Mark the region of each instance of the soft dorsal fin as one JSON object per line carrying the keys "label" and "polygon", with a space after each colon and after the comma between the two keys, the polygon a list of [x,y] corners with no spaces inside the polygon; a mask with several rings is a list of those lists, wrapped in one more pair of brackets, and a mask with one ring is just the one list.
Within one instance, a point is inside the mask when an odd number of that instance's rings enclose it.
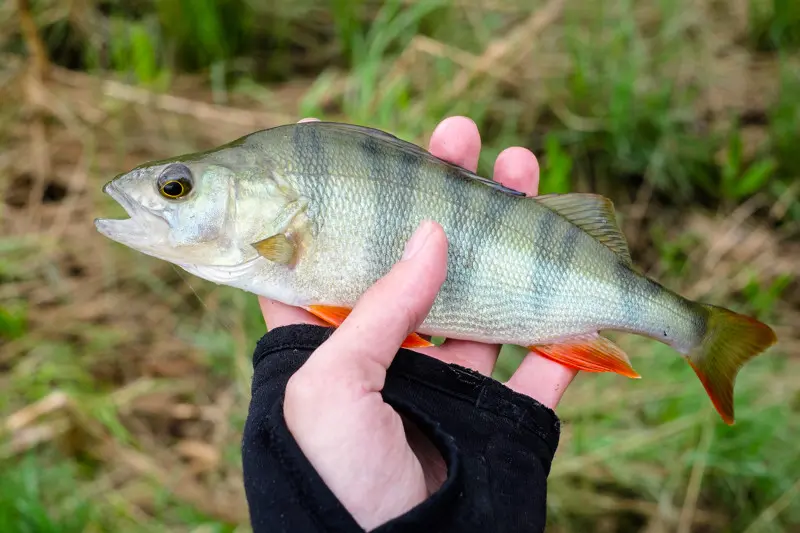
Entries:
{"label": "soft dorsal fin", "polygon": [[613,251],[628,265],[632,264],[630,253],[627,242],[617,223],[613,203],[607,198],[600,195],[587,193],[569,193],[565,194],[552,194],[535,197],[534,199],[582,229],[591,236]]}
{"label": "soft dorsal fin", "polygon": [[355,133],[368,136],[387,144],[407,153],[447,166],[457,171],[460,177],[476,182],[509,195],[519,197],[526,197],[525,193],[504,186],[498,182],[480,176],[462,167],[441,159],[435,156],[421,147],[378,129],[345,123],[316,121],[293,125],[296,126],[335,130],[350,134]]}

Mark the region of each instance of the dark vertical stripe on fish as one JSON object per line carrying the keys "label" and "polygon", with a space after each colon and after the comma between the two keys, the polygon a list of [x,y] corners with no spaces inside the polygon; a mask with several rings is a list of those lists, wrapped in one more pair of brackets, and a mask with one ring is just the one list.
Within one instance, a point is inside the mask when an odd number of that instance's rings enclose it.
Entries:
{"label": "dark vertical stripe on fish", "polygon": [[[563,276],[568,276],[570,272],[574,274],[578,271],[572,265],[578,251],[578,246],[579,240],[584,232],[580,228],[570,223],[565,234],[562,236],[559,248],[559,254],[556,262],[563,273]],[[574,322],[577,318],[575,315],[571,315]],[[553,300],[548,303],[552,306]],[[565,316],[561,314],[557,316]]]}
{"label": "dark vertical stripe on fish", "polygon": [[293,131],[292,141],[293,155],[292,159],[297,165],[296,173],[301,175],[322,176],[324,171],[323,162],[325,156],[325,152],[319,131],[304,124],[298,124]]}
{"label": "dark vertical stripe on fish", "polygon": [[536,309],[536,316],[549,317],[553,298],[557,296],[557,288],[552,286],[555,279],[553,270],[557,268],[557,256],[547,257],[547,252],[556,250],[555,243],[555,233],[560,216],[548,211],[543,211],[541,215],[536,221],[532,237],[534,241],[534,254],[536,259],[531,263],[530,288],[528,292],[534,300],[533,308]]}
{"label": "dark vertical stripe on fish", "polygon": [[[297,178],[303,181],[313,181],[319,200],[318,205],[322,205],[329,201],[329,189],[331,178],[330,172],[332,164],[331,157],[327,152],[320,131],[311,126],[303,124],[296,124],[292,134],[292,145],[293,155],[292,160],[296,166],[293,172]],[[312,211],[314,206],[310,206]],[[308,214],[313,215],[313,212]]]}
{"label": "dark vertical stripe on fish", "polygon": [[580,228],[572,224],[569,224],[566,232],[563,236],[560,243],[559,249],[561,253],[560,257],[561,263],[564,268],[569,268],[577,249],[577,244],[579,237],[583,232]]}
{"label": "dark vertical stripe on fish", "polygon": [[[396,174],[395,179],[399,180],[404,183],[406,192],[400,199],[400,204],[397,208],[396,218],[398,219],[397,227],[400,231],[400,235],[406,234],[410,235],[417,227],[409,227],[411,217],[414,212],[417,200],[424,201],[424,199],[419,199],[416,191],[418,191],[418,181],[421,177],[421,171],[423,163],[423,159],[411,153],[402,150],[398,155],[395,164]],[[405,242],[405,238],[400,247],[404,248]],[[389,211],[384,211],[385,215],[390,215]]]}
{"label": "dark vertical stripe on fish", "polygon": [[640,303],[642,300],[642,295],[635,291],[631,269],[621,261],[615,261],[614,270],[615,287],[618,294],[618,304],[620,307],[622,315],[626,323],[631,325],[641,321],[643,311]]}
{"label": "dark vertical stripe on fish", "polygon": [[[358,142],[368,173],[370,191],[376,196],[373,205],[377,206],[367,245],[370,251],[372,264],[382,264],[382,270],[386,270],[400,257],[406,240],[414,228],[409,228],[409,218],[413,209],[415,184],[422,158],[394,149],[370,136],[365,136]],[[405,187],[397,187],[401,183]]]}
{"label": "dark vertical stripe on fish", "polygon": [[559,247],[558,265],[566,271],[574,271],[571,266],[577,251],[578,240],[583,231],[573,224],[569,224],[566,232],[561,239]]}
{"label": "dark vertical stripe on fish", "polygon": [[477,225],[470,226],[470,220],[476,220],[468,214],[474,207],[469,204],[471,187],[465,183],[465,179],[458,169],[450,168],[440,170],[446,174],[443,178],[444,192],[448,199],[448,207],[446,213],[443,217],[442,224],[449,237],[448,256],[448,264],[450,268],[450,277],[455,273],[460,277],[456,279],[451,277],[445,285],[440,292],[443,298],[449,300],[451,304],[458,305],[466,304],[471,293],[473,280],[476,270],[474,266],[476,254],[480,251],[476,249],[480,242]]}
{"label": "dark vertical stripe on fish", "polygon": [[[507,230],[509,213],[520,205],[519,200],[514,200],[501,193],[493,191],[482,190],[482,186],[472,189],[482,191],[480,195],[474,195],[475,199],[481,199],[481,204],[472,206],[472,209],[480,210],[485,217],[476,229],[477,238],[473,241],[470,259],[470,267],[473,271],[477,269],[481,263],[492,260],[506,261],[500,251],[506,246],[513,247],[514,233]],[[472,287],[473,294],[485,294],[488,289],[480,289]],[[493,281],[491,276],[483,276],[480,281]],[[471,300],[470,305],[476,305],[474,304]]]}

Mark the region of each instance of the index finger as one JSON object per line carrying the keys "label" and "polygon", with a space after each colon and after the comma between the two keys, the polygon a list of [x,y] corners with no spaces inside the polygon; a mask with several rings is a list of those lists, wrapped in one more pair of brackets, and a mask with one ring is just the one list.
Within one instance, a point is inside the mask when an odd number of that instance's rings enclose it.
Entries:
{"label": "index finger", "polygon": [[464,116],[454,116],[447,118],[438,124],[432,135],[429,144],[429,152],[435,156],[475,172],[477,168],[481,147],[481,141],[479,132],[475,122]]}

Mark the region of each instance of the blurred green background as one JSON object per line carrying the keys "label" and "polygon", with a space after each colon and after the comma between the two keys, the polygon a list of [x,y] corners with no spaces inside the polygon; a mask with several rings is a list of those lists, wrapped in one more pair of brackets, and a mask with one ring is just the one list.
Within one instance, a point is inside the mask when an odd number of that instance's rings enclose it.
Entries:
{"label": "blurred green background", "polygon": [[[608,375],[580,375],[559,408],[564,433],[549,481],[550,532],[780,532],[800,529],[800,332],[800,3],[796,0],[602,0],[597,2],[520,0],[387,1],[307,0],[7,0],[0,5],[0,434],[0,532],[200,531],[249,531],[241,477],[239,444],[249,396],[250,354],[264,329],[254,296],[210,284],[102,238],[91,225],[94,217],[122,212],[99,192],[103,182],[142,162],[221,144],[252,131],[313,116],[379,127],[424,146],[437,122],[449,115],[464,114],[477,121],[484,138],[480,172],[490,176],[493,159],[507,145],[526,145],[541,159],[541,192],[594,191],[613,199],[638,266],[681,294],[757,316],[775,327],[781,342],[766,355],[749,364],[736,382],[736,426],[722,424],[689,366],[668,347],[628,335],[619,339],[644,379],[635,381]],[[505,348],[495,375],[504,380],[522,357],[516,348]]]}

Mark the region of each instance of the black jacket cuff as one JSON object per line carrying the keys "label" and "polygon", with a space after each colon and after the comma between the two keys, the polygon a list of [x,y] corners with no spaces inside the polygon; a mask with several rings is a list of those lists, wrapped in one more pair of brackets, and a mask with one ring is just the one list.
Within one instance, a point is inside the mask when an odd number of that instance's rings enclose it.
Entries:
{"label": "black jacket cuff", "polygon": [[[407,350],[400,350],[389,369],[383,394],[384,400],[418,426],[443,454],[447,467],[447,479],[441,488],[424,502],[376,530],[382,532],[421,531],[543,531],[546,517],[546,479],[558,444],[560,425],[554,412],[533,399],[516,393],[490,377]],[[307,325],[296,325],[273,329],[259,341],[254,354],[254,371],[251,403],[242,443],[245,488],[254,532],[363,531],[325,484],[302,453],[287,428],[283,416],[283,396],[288,379],[331,334],[333,329]]]}

